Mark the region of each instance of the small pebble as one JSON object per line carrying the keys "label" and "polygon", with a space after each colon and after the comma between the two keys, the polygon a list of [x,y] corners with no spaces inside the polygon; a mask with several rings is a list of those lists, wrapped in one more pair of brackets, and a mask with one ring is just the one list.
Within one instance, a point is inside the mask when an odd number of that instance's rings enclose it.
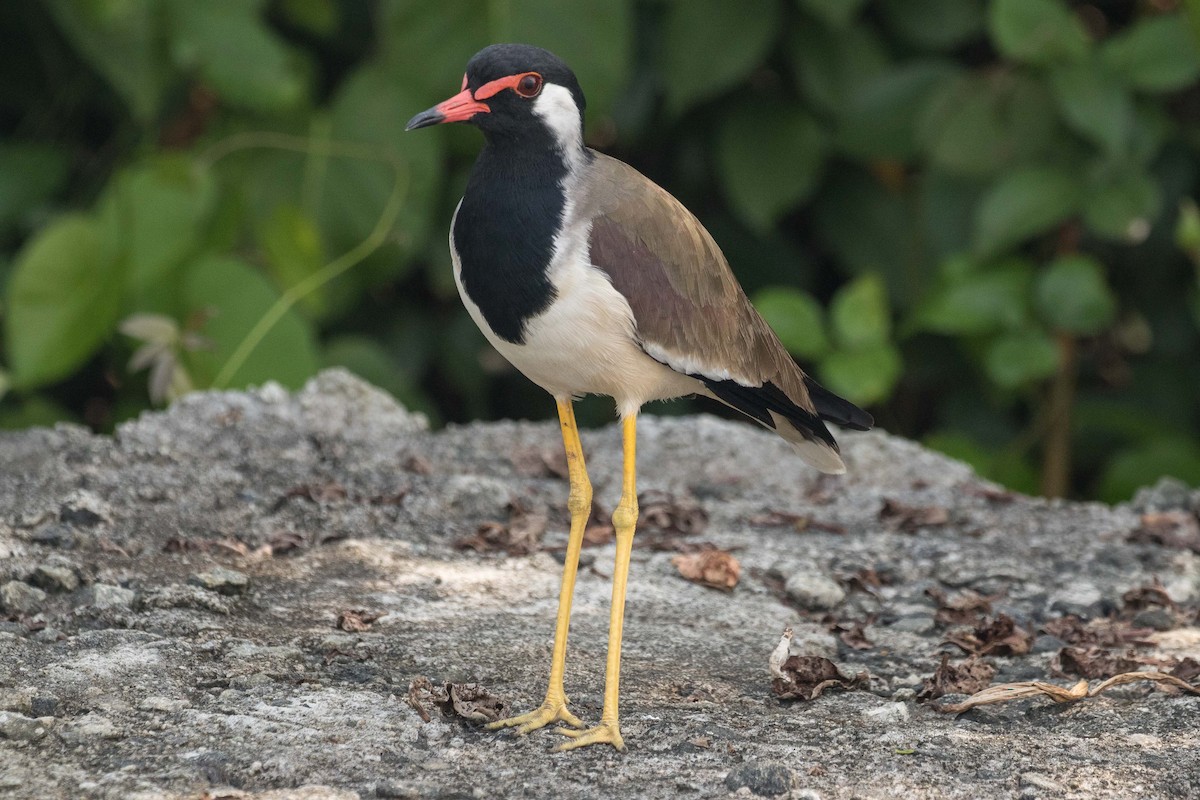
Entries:
{"label": "small pebble", "polygon": [[1134,627],[1149,628],[1158,631],[1168,631],[1176,627],[1176,620],[1174,615],[1165,608],[1148,608],[1137,613],[1133,618],[1132,623]]}
{"label": "small pebble", "polygon": [[45,591],[18,580],[12,580],[0,586],[0,608],[11,612],[30,613],[37,611],[48,597]]}
{"label": "small pebble", "polygon": [[790,792],[793,787],[794,779],[792,771],[782,764],[768,762],[764,763],[750,762],[734,768],[728,773],[724,783],[727,789],[735,792],[744,788],[754,795],[772,797]]}
{"label": "small pebble", "polygon": [[833,609],[845,599],[845,591],[837,582],[820,571],[810,568],[803,568],[792,571],[786,580],[785,590],[790,599],[806,610],[826,610]]}
{"label": "small pebble", "polygon": [[193,574],[188,578],[188,583],[225,595],[234,595],[243,593],[249,587],[249,578],[245,573],[219,566],[200,573]]}
{"label": "small pebble", "polygon": [[135,591],[118,586],[106,584],[96,584],[91,587],[91,606],[101,609],[126,608],[132,606],[136,596]]}
{"label": "small pebble", "polygon": [[79,579],[74,570],[66,566],[47,564],[43,564],[38,566],[30,577],[30,582],[50,592],[70,592],[79,587]]}

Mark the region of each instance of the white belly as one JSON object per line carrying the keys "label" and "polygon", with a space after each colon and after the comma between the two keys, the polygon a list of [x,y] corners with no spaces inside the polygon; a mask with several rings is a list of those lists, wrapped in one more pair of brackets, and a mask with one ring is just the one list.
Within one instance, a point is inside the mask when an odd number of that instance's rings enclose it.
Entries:
{"label": "white belly", "polygon": [[628,303],[600,270],[577,258],[558,260],[551,276],[557,295],[546,311],[526,321],[522,345],[503,340],[492,331],[480,310],[463,289],[459,259],[451,246],[454,274],[463,304],[492,345],[523,374],[560,400],[584,394],[599,394],[613,397],[622,416],[632,414],[647,401],[677,397],[704,391],[703,384],[652,359],[637,345],[632,311]]}

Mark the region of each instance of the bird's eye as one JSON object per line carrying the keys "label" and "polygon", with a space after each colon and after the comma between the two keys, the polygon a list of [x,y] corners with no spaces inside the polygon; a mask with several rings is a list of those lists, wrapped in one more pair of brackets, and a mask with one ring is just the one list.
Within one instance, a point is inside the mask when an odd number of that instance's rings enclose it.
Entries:
{"label": "bird's eye", "polygon": [[536,96],[540,93],[543,83],[542,77],[536,73],[528,73],[520,78],[515,87],[516,93],[522,97],[531,98]]}

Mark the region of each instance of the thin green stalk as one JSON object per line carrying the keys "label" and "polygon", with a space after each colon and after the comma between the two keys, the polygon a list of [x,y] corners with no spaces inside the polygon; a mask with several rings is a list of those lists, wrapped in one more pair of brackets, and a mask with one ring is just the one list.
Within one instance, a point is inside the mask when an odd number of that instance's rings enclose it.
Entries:
{"label": "thin green stalk", "polygon": [[197,169],[208,170],[219,160],[238,151],[257,148],[269,148],[289,150],[315,156],[353,158],[384,162],[392,167],[395,177],[393,188],[374,228],[365,239],[356,246],[284,292],[242,340],[212,382],[212,388],[225,388],[250,355],[279,320],[300,300],[362,261],[384,243],[399,214],[408,185],[407,165],[392,154],[382,154],[373,146],[324,140],[316,141],[290,135],[270,132],[255,132],[231,136],[215,145],[197,160]]}

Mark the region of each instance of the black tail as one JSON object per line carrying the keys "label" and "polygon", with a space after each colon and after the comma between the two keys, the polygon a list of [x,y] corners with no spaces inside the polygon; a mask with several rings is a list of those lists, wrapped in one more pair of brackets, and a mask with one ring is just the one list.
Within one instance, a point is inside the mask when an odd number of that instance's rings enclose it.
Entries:
{"label": "black tail", "polygon": [[863,431],[871,429],[874,423],[872,415],[823,387],[806,374],[804,381],[813,403],[821,419],[829,421],[841,426]]}
{"label": "black tail", "polygon": [[[778,387],[769,382],[757,387],[746,387],[732,380],[714,380],[697,375],[714,395],[723,402],[772,429],[777,427],[770,412],[774,412],[791,423],[805,439],[822,442],[837,452],[838,448],[834,438],[819,416],[803,410],[789,399]],[[863,413],[845,401],[821,389],[828,396],[863,414]]]}

